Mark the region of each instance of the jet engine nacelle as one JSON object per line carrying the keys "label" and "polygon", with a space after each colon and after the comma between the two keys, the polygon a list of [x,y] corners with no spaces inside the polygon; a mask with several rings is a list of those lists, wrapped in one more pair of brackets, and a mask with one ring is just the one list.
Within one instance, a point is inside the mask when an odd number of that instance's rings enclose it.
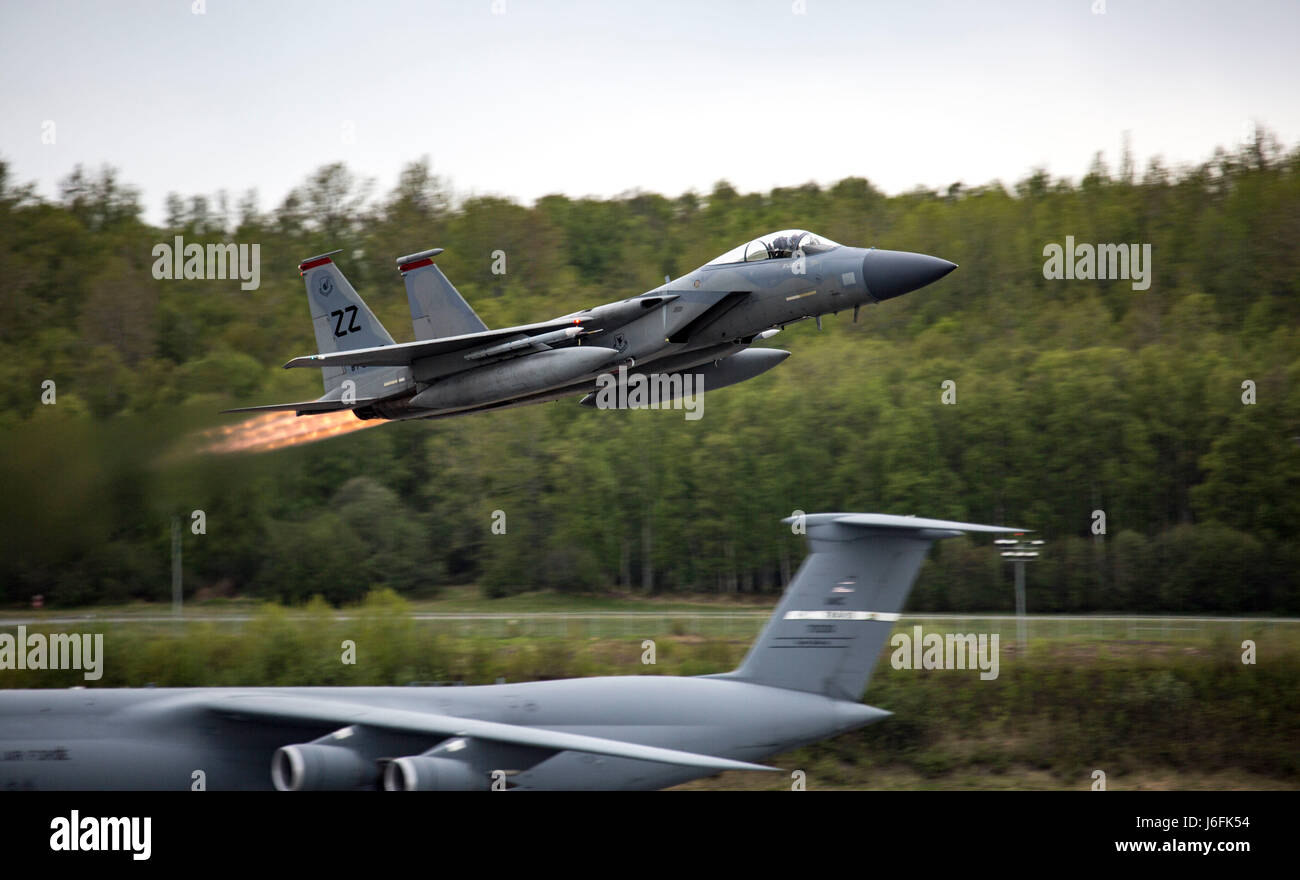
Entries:
{"label": "jet engine nacelle", "polygon": [[386,765],[383,776],[383,786],[385,791],[484,791],[489,789],[489,779],[481,773],[476,773],[470,765],[462,761],[442,757],[412,756],[395,759]]}
{"label": "jet engine nacelle", "polygon": [[314,744],[300,744],[281,747],[273,755],[271,772],[274,786],[278,791],[330,790],[349,790],[373,783],[374,764],[352,750],[341,746]]}
{"label": "jet engine nacelle", "polygon": [[[758,348],[743,350],[712,362],[684,370],[654,374],[660,377],[671,377],[681,374],[692,374],[700,384],[694,386],[695,393],[729,386],[752,378],[774,367],[789,356],[789,352],[780,349]],[[681,397],[688,386],[684,381],[660,386],[661,395],[658,399],[661,403]],[[579,402],[585,406],[597,407],[600,403],[599,392],[591,392]],[[645,372],[653,372],[658,363],[653,362],[645,368]],[[633,381],[637,371],[628,371],[628,382]],[[623,391],[616,399],[625,399]]]}
{"label": "jet engine nacelle", "polygon": [[441,409],[473,406],[505,400],[515,396],[544,390],[593,372],[617,358],[619,351],[597,346],[577,346],[548,350],[442,378],[410,399],[409,406],[418,409]]}

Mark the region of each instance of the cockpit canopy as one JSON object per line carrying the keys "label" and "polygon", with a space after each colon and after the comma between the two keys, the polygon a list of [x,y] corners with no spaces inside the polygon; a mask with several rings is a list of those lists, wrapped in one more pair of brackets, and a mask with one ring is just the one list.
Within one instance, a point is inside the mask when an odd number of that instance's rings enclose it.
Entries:
{"label": "cockpit canopy", "polygon": [[819,254],[841,245],[823,236],[819,236],[805,230],[787,229],[762,236],[733,249],[710,261],[707,265],[748,262],[797,256],[800,251],[805,255]]}

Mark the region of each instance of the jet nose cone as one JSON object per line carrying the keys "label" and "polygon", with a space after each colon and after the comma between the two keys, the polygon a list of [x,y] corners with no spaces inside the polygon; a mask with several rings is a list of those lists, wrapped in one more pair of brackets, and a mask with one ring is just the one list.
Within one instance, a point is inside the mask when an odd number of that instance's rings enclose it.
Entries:
{"label": "jet nose cone", "polygon": [[917,253],[882,250],[870,250],[863,259],[863,277],[870,294],[877,300],[883,300],[899,296],[918,289],[940,279],[956,268],[956,264],[940,258]]}

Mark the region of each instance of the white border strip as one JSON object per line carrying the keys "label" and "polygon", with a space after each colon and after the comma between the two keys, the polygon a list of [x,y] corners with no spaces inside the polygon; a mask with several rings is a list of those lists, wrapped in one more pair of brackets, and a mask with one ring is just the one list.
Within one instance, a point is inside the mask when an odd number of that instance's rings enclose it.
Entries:
{"label": "white border strip", "polygon": [[892,622],[900,620],[901,615],[897,613],[857,611],[818,610],[820,611],[787,611],[783,617],[784,620],[823,620],[886,621]]}

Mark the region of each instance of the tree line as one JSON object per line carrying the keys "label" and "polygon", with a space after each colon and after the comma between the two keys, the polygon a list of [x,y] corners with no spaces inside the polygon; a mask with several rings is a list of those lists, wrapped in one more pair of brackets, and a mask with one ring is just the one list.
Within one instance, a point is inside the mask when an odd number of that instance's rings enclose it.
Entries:
{"label": "tree line", "polygon": [[[319,168],[276,207],[261,210],[256,194],[168,197],[163,225],[146,223],[140,194],[112,169],[75,169],[48,200],[0,166],[0,261],[5,319],[0,325],[4,508],[1,599],[25,605],[35,593],[58,605],[169,596],[169,521],[204,510],[205,534],[184,533],[187,591],[350,602],[376,587],[429,596],[448,583],[478,583],[489,596],[533,590],[776,594],[803,557],[801,539],[778,521],[795,511],[864,510],[999,523],[1033,529],[1047,544],[1029,573],[1031,611],[1300,612],[1300,154],[1265,136],[1187,168],[1097,160],[1078,182],[1034,171],[1019,181],[885,195],[863,177],[742,194],[726,183],[673,197],[635,191],[610,199],[546,196],[530,206],[490,196],[458,197],[425,160],[413,161],[387,193],[340,164]],[[341,246],[340,266],[399,342],[412,336],[395,257],[438,245],[442,268],[490,326],[535,321],[643,292],[767,230],[806,227],[842,243],[938,254],[961,267],[935,286],[851,315],[792,325],[770,341],[794,355],[761,378],[710,394],[699,422],[674,411],[595,412],[570,401],[434,422],[380,425],[318,443],[254,455],[203,455],[193,432],[240,422],[215,412],[232,405],[307,399],[321,393],[312,371],[278,369],[291,356],[315,351],[297,261]],[[1010,571],[986,540],[945,542],[927,562],[911,604],[914,610],[992,611],[1011,608]],[[238,281],[154,279],[152,247],[179,234],[188,242],[259,243],[261,287],[243,292]],[[1044,248],[1069,236],[1080,242],[1150,244],[1151,283],[1046,278]],[[50,381],[58,402],[41,402]]]}

